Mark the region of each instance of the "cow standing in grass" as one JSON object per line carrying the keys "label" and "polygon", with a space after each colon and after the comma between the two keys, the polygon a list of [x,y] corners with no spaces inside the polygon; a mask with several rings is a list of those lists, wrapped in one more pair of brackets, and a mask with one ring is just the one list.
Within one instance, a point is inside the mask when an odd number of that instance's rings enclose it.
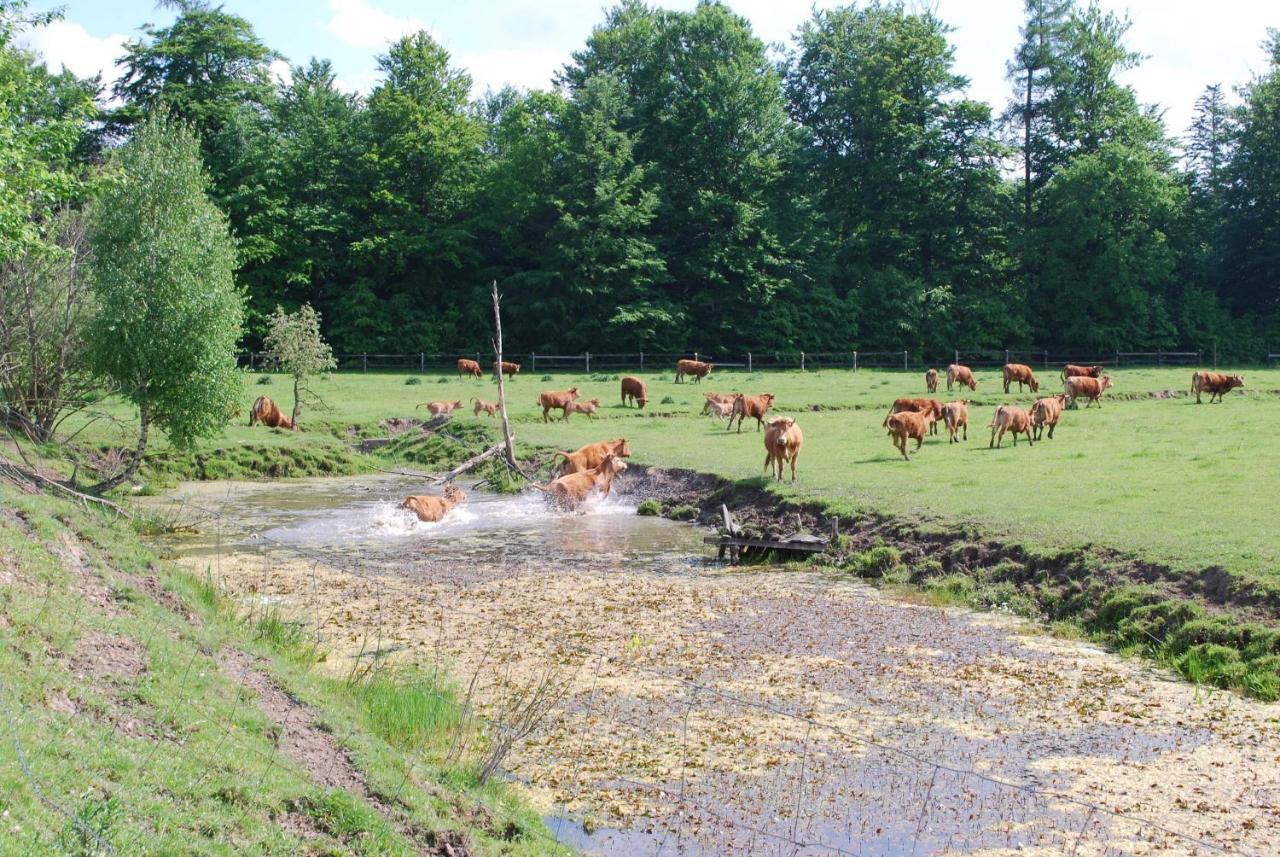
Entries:
{"label": "cow standing in grass", "polygon": [[930,367],[925,374],[926,389],[929,394],[936,394],[939,383],[939,372],[935,369]]}
{"label": "cow standing in grass", "polygon": [[543,410],[543,423],[549,422],[548,417],[549,411],[553,409],[562,409],[562,415],[567,414],[568,405],[579,397],[579,389],[574,387],[567,391],[544,391],[539,394],[538,404]]}
{"label": "cow standing in grass", "polygon": [[1039,399],[1033,405],[1031,411],[1031,419],[1035,440],[1040,440],[1042,436],[1044,427],[1048,425],[1048,438],[1053,439],[1055,428],[1061,417],[1065,403],[1068,397],[1065,393]]}
{"label": "cow standing in grass", "polygon": [[634,376],[624,376],[621,380],[621,387],[622,403],[625,408],[630,402],[634,402],[638,408],[643,409],[647,402],[647,387],[644,381]]}
{"label": "cow standing in grass", "polygon": [[946,374],[948,392],[952,392],[953,384],[959,384],[962,386],[968,386],[971,391],[976,391],[977,383],[972,371],[969,367],[959,364],[952,364],[948,366]]}
{"label": "cow standing in grass", "polygon": [[796,482],[796,464],[803,442],[803,433],[792,417],[775,417],[770,422],[764,436],[764,443],[766,450],[765,466],[770,468],[770,475],[779,481],[783,480],[784,465],[789,462],[791,470],[791,481]]}
{"label": "cow standing in grass", "polygon": [[1068,377],[1065,382],[1065,393],[1073,402],[1078,398],[1083,397],[1088,399],[1086,407],[1095,402],[1101,407],[1101,395],[1113,385],[1110,377],[1105,375],[1100,378],[1080,377]]}
{"label": "cow standing in grass", "polygon": [[1010,363],[1003,366],[1003,385],[1005,393],[1009,393],[1011,384],[1016,381],[1019,386],[1019,392],[1022,392],[1023,386],[1029,386],[1033,394],[1039,391],[1039,385],[1031,368],[1024,364],[1016,364]]}
{"label": "cow standing in grass", "polygon": [[764,417],[773,403],[775,396],[771,393],[767,393],[757,396],[751,396],[739,395],[735,398],[731,414],[726,427],[727,432],[732,426],[735,417],[738,422],[738,433],[740,433],[743,420],[748,417],[754,417],[757,421],[757,431],[762,430]]}
{"label": "cow standing in grass", "polygon": [[[504,360],[501,364],[501,373],[505,375],[508,380],[512,380],[521,370],[521,364]],[[496,378],[499,372],[499,365],[496,361],[493,365],[493,370]]]}
{"label": "cow standing in grass", "polygon": [[1005,432],[1012,432],[1015,448],[1019,434],[1025,434],[1029,444],[1033,444],[1032,435],[1031,416],[1025,409],[1008,405],[1002,405],[997,408],[990,427],[992,434],[989,448],[1000,448]]}
{"label": "cow standing in grass", "polygon": [[968,414],[967,410],[968,400],[959,400],[942,405],[942,417],[949,434],[949,444],[959,442],[956,436],[959,429],[963,428],[963,439],[967,441]]}
{"label": "cow standing in grass", "polygon": [[1201,404],[1201,393],[1210,392],[1210,403],[1213,403],[1215,396],[1221,403],[1223,395],[1233,389],[1244,387],[1244,380],[1242,375],[1228,375],[1221,373],[1200,371],[1193,374],[1191,393],[1195,395],[1197,404]]}
{"label": "cow standing in grass", "polygon": [[895,447],[900,450],[905,460],[909,460],[907,445],[909,439],[916,439],[916,452],[920,449],[926,436],[936,419],[933,410],[905,411],[891,414],[886,420],[885,424]]}
{"label": "cow standing in grass", "polygon": [[457,362],[457,367],[460,378],[466,375],[479,379],[483,377],[481,365],[477,361],[465,358],[460,358]]}
{"label": "cow standing in grass", "polygon": [[901,397],[895,400],[888,415],[882,424],[883,428],[888,426],[890,417],[895,414],[903,412],[929,412],[933,421],[930,425],[930,434],[936,434],[936,422],[942,418],[943,410],[943,404],[936,399]]}
{"label": "cow standing in grass", "polygon": [[1083,377],[1100,378],[1105,368],[1100,365],[1086,366],[1067,363],[1061,372],[1061,377],[1064,382],[1071,377]]}
{"label": "cow standing in grass", "polygon": [[293,430],[295,424],[285,415],[268,396],[259,396],[252,407],[248,424],[251,428],[257,421],[269,427]]}
{"label": "cow standing in grass", "polygon": [[700,383],[702,379],[712,371],[713,367],[712,363],[680,358],[677,363],[675,378],[675,383],[682,383],[686,375],[692,377],[695,383]]}

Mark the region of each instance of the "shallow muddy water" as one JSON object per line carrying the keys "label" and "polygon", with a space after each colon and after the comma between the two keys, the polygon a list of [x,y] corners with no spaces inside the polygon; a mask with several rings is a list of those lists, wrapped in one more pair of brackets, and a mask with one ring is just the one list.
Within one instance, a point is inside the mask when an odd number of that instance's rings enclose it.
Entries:
{"label": "shallow muddy water", "polygon": [[171,547],[246,601],[283,610],[318,634],[328,655],[324,668],[346,676],[357,659],[379,658],[447,670],[490,716],[512,727],[518,701],[537,689],[554,700],[553,712],[505,762],[513,777],[525,785],[561,839],[591,854],[1200,854],[1217,846],[1245,854],[1280,854],[1280,708],[1190,686],[1141,662],[1122,659],[1082,643],[1045,637],[1018,619],[910,604],[838,575],[796,570],[732,570],[714,563],[698,528],[637,516],[626,498],[597,502],[578,516],[548,512],[538,496],[500,497],[477,492],[439,524],[421,524],[395,506],[407,493],[429,493],[420,481],[389,477],[260,484],[184,485],[188,517],[202,533],[172,540]]}

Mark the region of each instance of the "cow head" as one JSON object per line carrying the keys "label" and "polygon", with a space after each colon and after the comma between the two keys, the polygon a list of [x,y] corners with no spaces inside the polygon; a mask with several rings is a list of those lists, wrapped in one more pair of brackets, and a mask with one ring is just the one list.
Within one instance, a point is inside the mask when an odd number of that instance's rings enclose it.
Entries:
{"label": "cow head", "polygon": [[1037,380],[1032,376],[1028,382],[1033,393],[1038,392],[1039,388],[1039,384]]}
{"label": "cow head", "polygon": [[463,407],[463,403],[460,399],[456,401],[452,402],[452,409],[460,409]]}
{"label": "cow head", "polygon": [[936,400],[929,400],[929,412],[935,420],[940,419],[942,415],[943,407],[942,403]]}
{"label": "cow head", "polygon": [[598,398],[594,398],[587,403],[592,406],[598,408],[602,401]]}
{"label": "cow head", "polygon": [[1100,385],[1103,390],[1111,388],[1113,385],[1113,381],[1110,376],[1102,375],[1099,380]]}
{"label": "cow head", "polygon": [[773,428],[785,430],[796,424],[795,418],[779,416],[774,418],[769,421],[769,426]]}
{"label": "cow head", "polygon": [[764,403],[771,406],[775,398],[775,395],[771,393],[765,393],[760,396]]}
{"label": "cow head", "polygon": [[621,438],[611,442],[612,450],[611,454],[620,457],[630,457],[631,453],[629,446],[626,440]]}
{"label": "cow head", "polygon": [[579,390],[576,386],[571,388],[567,391],[572,399],[577,399],[579,395]]}
{"label": "cow head", "polygon": [[611,472],[616,475],[626,470],[628,465],[618,456],[610,452],[604,457],[598,471],[602,473]]}
{"label": "cow head", "polygon": [[455,504],[462,502],[466,497],[465,493],[455,484],[450,483],[444,490],[444,498],[449,501]]}
{"label": "cow head", "polygon": [[1239,375],[1235,375],[1233,376],[1229,376],[1228,380],[1231,388],[1241,387],[1242,389],[1245,385],[1243,376]]}

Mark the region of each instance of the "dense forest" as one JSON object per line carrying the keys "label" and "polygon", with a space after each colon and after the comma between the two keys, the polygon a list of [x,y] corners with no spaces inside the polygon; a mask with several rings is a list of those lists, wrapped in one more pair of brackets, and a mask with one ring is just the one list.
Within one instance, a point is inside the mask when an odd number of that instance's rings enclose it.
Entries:
{"label": "dense forest", "polygon": [[505,90],[474,97],[470,77],[426,31],[392,42],[380,58],[381,80],[366,96],[341,91],[325,59],[296,63],[286,84],[268,72],[277,55],[243,18],[199,0],[177,3],[172,23],[145,26],[127,48],[115,86],[51,71],[19,46],[22,30],[39,23],[19,1],[0,0],[0,260],[65,242],[72,214],[112,182],[109,155],[158,107],[195,130],[215,201],[237,239],[236,282],[246,297],[246,346],[258,345],[273,310],[311,304],[321,312],[325,334],[338,352],[477,350],[489,341],[488,283],[497,280],[505,297],[510,349],[546,351],[844,349],[939,349],[1034,346],[1076,351],[1217,346],[1228,357],[1256,360],[1280,338],[1280,32],[1262,33],[1267,65],[1234,92],[1207,81],[1190,129],[1172,129],[1117,76],[1142,60],[1124,44],[1128,21],[1071,0],[1026,0],[1021,42],[1008,61],[1009,101],[995,106],[966,99],[945,20],[912,4],[873,1],[814,13],[781,51],[769,47],[728,6],[706,1],[687,13],[629,0],[611,9],[546,91]]}

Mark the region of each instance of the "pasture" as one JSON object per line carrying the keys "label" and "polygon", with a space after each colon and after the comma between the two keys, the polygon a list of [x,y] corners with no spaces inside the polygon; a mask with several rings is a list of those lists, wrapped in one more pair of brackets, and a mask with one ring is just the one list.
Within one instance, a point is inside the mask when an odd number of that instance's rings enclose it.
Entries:
{"label": "pasture", "polygon": [[[880,423],[895,396],[925,396],[923,371],[714,372],[703,384],[673,384],[673,372],[644,374],[651,400],[643,411],[622,407],[615,375],[520,375],[507,387],[513,431],[522,447],[572,448],[594,440],[626,436],[639,463],[713,473],[732,480],[764,479],[762,435],[749,420],[740,435],[700,412],[705,391],[773,392],[777,397],[772,413],[796,416],[806,435],[796,484],[777,484],[780,496],[821,501],[843,517],[869,512],[906,516],[920,521],[970,524],[985,536],[1046,548],[1102,545],[1189,570],[1214,565],[1279,586],[1280,548],[1273,535],[1280,502],[1274,487],[1280,479],[1280,444],[1272,436],[1280,370],[1244,370],[1246,391],[1229,393],[1224,403],[1196,405],[1188,396],[1191,368],[1120,369],[1103,405],[1066,412],[1053,440],[989,450],[987,426],[998,403],[1031,404],[1031,392],[1003,394],[998,369],[978,369],[979,390],[937,394],[941,400],[971,399],[969,441],[949,447],[943,426],[908,463],[895,450]],[[497,428],[497,419],[471,417],[469,398],[497,399],[493,379],[459,379],[456,375],[372,374],[336,374],[313,384],[326,407],[304,409],[300,434],[232,424],[205,455],[233,454],[236,447],[299,447],[319,452],[344,447],[352,433],[372,430],[384,418],[427,415],[413,406],[427,400],[462,399],[469,407],[454,420]],[[583,399],[601,398],[598,418],[575,415],[570,422],[542,423],[537,393],[577,386]],[[258,394],[272,395],[286,412],[291,403],[284,379],[260,386],[259,375],[245,374],[244,410]],[[85,438],[101,444],[118,440],[105,422],[87,428]],[[1062,388],[1052,371],[1039,372],[1042,396]],[[152,448],[164,453],[163,439]]]}

